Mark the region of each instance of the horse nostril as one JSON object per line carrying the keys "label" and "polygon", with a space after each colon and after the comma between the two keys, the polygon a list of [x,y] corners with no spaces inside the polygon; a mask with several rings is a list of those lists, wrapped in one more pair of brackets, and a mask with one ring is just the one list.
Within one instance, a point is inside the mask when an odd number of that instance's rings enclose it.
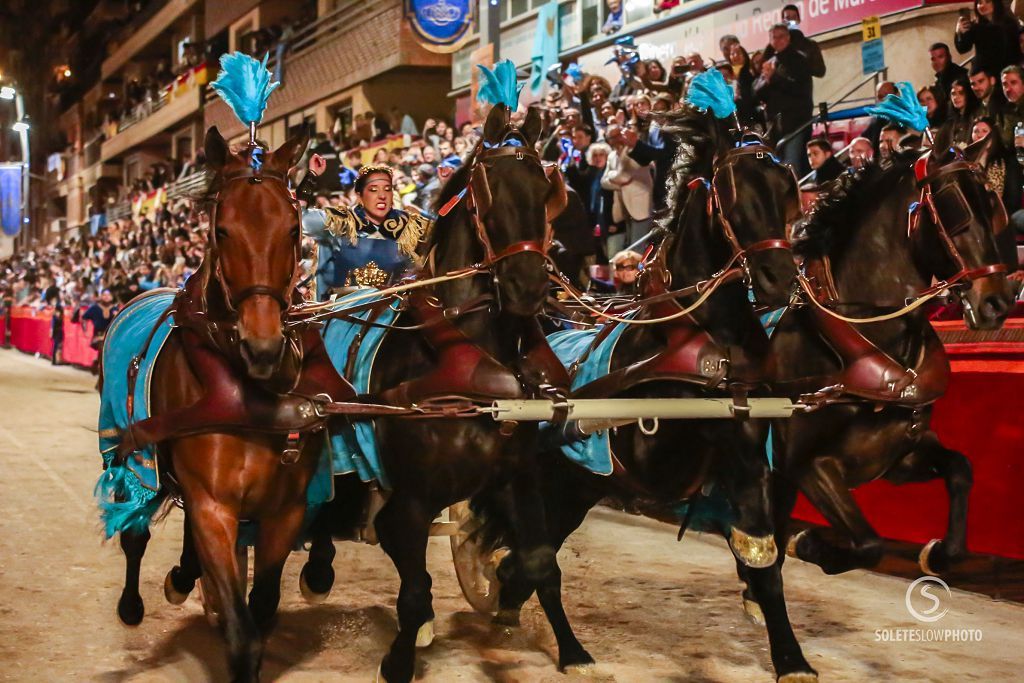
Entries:
{"label": "horse nostril", "polygon": [[986,297],[983,301],[983,307],[986,313],[993,317],[999,317],[1005,315],[1009,309],[1009,303],[1003,297],[993,294]]}

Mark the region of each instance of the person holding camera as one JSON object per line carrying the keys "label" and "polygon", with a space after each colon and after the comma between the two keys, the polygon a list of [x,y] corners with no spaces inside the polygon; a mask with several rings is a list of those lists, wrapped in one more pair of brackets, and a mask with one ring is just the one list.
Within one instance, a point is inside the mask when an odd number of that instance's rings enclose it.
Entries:
{"label": "person holding camera", "polygon": [[954,43],[960,55],[975,49],[974,66],[984,68],[989,74],[999,74],[1005,66],[1021,63],[1022,56],[1019,38],[1020,24],[1016,17],[1009,13],[1002,0],[975,0],[973,20],[968,9],[962,9],[957,20]]}

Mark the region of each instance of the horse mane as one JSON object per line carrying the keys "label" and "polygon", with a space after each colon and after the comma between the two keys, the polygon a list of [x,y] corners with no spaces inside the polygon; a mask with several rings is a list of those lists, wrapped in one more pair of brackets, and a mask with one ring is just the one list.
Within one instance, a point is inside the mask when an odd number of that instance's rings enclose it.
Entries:
{"label": "horse mane", "polygon": [[793,246],[795,254],[804,258],[820,258],[840,251],[855,235],[863,220],[863,207],[877,204],[880,196],[890,189],[898,185],[900,177],[912,171],[912,162],[920,156],[920,150],[895,152],[892,163],[881,165],[873,162],[854,173],[843,173],[817,201],[809,216],[800,224],[794,234]]}
{"label": "horse mane", "polygon": [[667,180],[667,195],[672,209],[661,221],[661,227],[671,230],[677,224],[685,207],[690,191],[687,185],[692,179],[709,173],[720,141],[719,122],[709,114],[687,106],[661,116],[662,132],[675,136],[679,143],[671,171]]}

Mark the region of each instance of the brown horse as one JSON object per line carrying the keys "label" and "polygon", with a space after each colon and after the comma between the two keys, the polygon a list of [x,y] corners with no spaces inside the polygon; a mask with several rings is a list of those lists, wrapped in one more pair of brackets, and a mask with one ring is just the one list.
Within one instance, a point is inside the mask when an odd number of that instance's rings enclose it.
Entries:
{"label": "brown horse", "polygon": [[[211,231],[204,263],[179,294],[172,307],[176,327],[156,360],[151,383],[152,420],[140,422],[124,436],[131,445],[159,444],[159,463],[165,485],[182,499],[186,520],[182,565],[173,569],[164,585],[169,601],[181,603],[202,573],[206,599],[216,606],[227,641],[232,679],[247,681],[258,680],[264,638],[271,627],[279,601],[281,570],[298,537],[304,520],[307,489],[322,451],[323,431],[303,414],[303,398],[327,391],[336,399],[350,397],[352,389],[335,374],[316,330],[292,331],[285,324],[286,309],[298,300],[299,210],[288,188],[287,174],[306,148],[306,136],[292,138],[272,153],[254,146],[234,154],[215,128],[209,129],[204,146],[212,179],[205,199],[210,203]],[[141,622],[144,607],[138,592],[139,567],[150,534],[121,531],[121,544],[127,560],[126,584],[118,608],[122,621],[132,625]],[[240,520],[256,523],[255,572],[247,607],[245,600],[246,577],[236,555]]]}

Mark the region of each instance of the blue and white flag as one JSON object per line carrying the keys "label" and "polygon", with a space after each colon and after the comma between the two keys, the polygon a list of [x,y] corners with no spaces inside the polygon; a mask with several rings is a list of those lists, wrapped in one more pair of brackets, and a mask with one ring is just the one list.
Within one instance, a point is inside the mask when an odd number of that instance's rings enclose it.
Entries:
{"label": "blue and white flag", "polygon": [[559,13],[559,3],[555,0],[551,0],[546,4],[541,6],[537,18],[537,25],[533,50],[531,54],[531,65],[530,88],[534,95],[540,93],[549,67],[558,63],[560,36]]}
{"label": "blue and white flag", "polygon": [[22,226],[22,172],[23,166],[20,162],[13,164],[0,164],[0,224],[5,235],[14,236],[18,234]]}

